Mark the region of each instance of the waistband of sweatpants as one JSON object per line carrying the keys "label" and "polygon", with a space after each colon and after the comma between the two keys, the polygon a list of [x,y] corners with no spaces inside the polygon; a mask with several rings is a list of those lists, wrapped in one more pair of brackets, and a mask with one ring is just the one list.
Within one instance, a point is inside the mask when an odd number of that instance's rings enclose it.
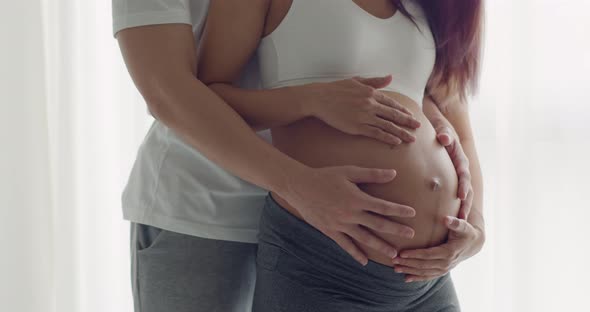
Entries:
{"label": "waistband of sweatpants", "polygon": [[428,288],[431,283],[427,282],[420,282],[404,283],[405,274],[395,272],[393,268],[370,260],[365,267],[360,264],[333,240],[306,222],[298,218],[282,207],[268,193],[260,222],[259,239],[259,244],[271,244],[280,248],[285,252],[289,253],[329,274],[344,277],[351,282],[358,283],[359,287],[368,288],[383,293],[388,293],[388,289],[400,290],[400,288],[406,291]]}

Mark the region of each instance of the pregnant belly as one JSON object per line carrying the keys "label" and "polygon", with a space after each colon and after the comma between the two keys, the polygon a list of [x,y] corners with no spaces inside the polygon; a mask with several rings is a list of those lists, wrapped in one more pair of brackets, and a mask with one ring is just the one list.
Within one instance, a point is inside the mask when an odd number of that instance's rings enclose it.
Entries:
{"label": "pregnant belly", "polygon": [[[415,231],[415,235],[412,239],[379,232],[372,232],[401,250],[405,249],[431,247],[443,243],[446,239],[448,232],[444,224],[444,216],[449,215],[457,216],[461,200],[457,199],[458,178],[452,162],[445,148],[437,142],[435,131],[418,105],[407,97],[397,93],[387,92],[387,94],[409,109],[422,125],[417,129],[409,131],[416,137],[416,141],[393,146],[362,136],[349,135],[337,130],[314,118],[308,118],[286,126],[272,129],[273,145],[286,154],[311,167],[321,167],[345,165],[353,165],[372,168],[391,168],[397,171],[397,177],[389,183],[381,184],[362,184],[358,187],[376,197],[413,207],[416,211],[415,217],[411,218],[388,217],[395,221],[412,227]],[[371,260],[391,266],[390,259],[367,246],[356,242]],[[272,195],[285,208],[301,219],[300,214],[277,194]]]}

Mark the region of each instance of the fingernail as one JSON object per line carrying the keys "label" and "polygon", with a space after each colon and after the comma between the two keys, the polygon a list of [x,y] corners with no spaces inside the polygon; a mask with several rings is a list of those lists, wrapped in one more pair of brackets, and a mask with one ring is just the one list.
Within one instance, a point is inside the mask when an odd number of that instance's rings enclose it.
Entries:
{"label": "fingernail", "polygon": [[385,178],[390,178],[395,176],[396,172],[395,170],[389,169],[383,169],[382,168],[381,173]]}
{"label": "fingernail", "polygon": [[388,253],[389,257],[393,259],[395,259],[397,255],[397,252],[394,250],[390,250]]}

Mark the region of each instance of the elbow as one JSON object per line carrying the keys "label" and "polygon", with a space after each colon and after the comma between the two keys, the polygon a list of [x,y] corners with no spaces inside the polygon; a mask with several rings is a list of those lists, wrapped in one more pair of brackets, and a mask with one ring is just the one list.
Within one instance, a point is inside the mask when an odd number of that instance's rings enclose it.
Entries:
{"label": "elbow", "polygon": [[166,87],[159,84],[154,83],[149,86],[149,88],[142,90],[140,90],[149,111],[152,116],[156,119],[162,121],[167,121],[172,114],[173,109],[171,106],[171,102],[169,96],[166,95],[172,92],[179,92],[179,90],[173,90],[166,92]]}
{"label": "elbow", "polygon": [[145,101],[149,112],[154,118],[160,121],[167,120],[170,115],[170,107],[164,104],[164,101],[156,97],[149,96],[144,96]]}
{"label": "elbow", "polygon": [[174,103],[179,94],[182,94],[187,87],[186,81],[194,80],[194,76],[190,75],[177,76],[163,75],[153,76],[152,79],[148,79],[140,90],[151,115],[158,120],[165,121],[169,120],[170,118],[177,109],[174,107]]}

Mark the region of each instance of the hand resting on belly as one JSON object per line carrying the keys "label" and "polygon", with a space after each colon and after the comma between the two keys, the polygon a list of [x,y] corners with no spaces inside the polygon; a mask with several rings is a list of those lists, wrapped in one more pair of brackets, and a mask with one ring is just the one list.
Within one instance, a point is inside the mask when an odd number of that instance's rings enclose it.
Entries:
{"label": "hand resting on belly", "polygon": [[[435,130],[422,112],[421,108],[412,100],[398,93],[384,92],[411,111],[422,126],[416,129],[406,129],[416,137],[415,142],[391,146],[370,138],[346,134],[329,126],[316,118],[307,118],[286,126],[272,129],[273,145],[286,154],[311,167],[323,167],[345,165],[380,168],[391,168],[397,171],[396,179],[386,184],[358,185],[361,189],[374,196],[413,207],[416,211],[416,216],[412,218],[404,218],[390,217],[395,221],[412,227],[415,231],[413,239],[372,231],[377,235],[394,245],[399,250],[435,246],[445,241],[448,231],[444,223],[444,217],[448,215],[457,215],[461,203],[457,196],[458,178],[452,162],[445,148],[437,142]],[[358,244],[367,254],[370,259],[390,266],[393,262],[379,252],[364,245]],[[301,218],[297,211],[277,195],[273,194],[279,203],[293,214]]]}

